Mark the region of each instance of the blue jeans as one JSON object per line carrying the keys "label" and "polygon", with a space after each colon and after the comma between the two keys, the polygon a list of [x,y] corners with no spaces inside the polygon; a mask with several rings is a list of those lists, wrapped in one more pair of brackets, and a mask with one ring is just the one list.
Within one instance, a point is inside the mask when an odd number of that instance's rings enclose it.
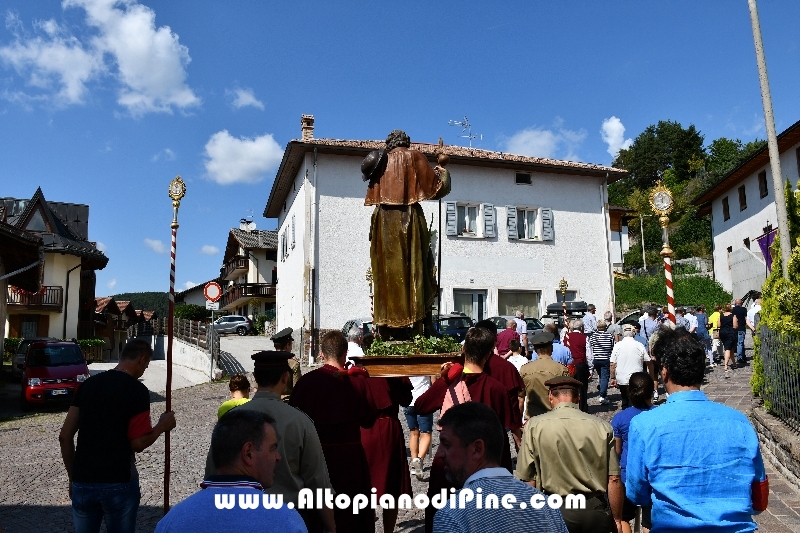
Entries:
{"label": "blue jeans", "polygon": [[100,531],[102,521],[105,520],[107,533],[134,533],[136,528],[136,519],[141,495],[138,479],[125,483],[72,483],[72,504],[75,533],[96,533]]}
{"label": "blue jeans", "polygon": [[746,333],[746,331],[737,331],[738,335],[736,358],[737,362],[745,362],[744,344]]}
{"label": "blue jeans", "polygon": [[610,375],[610,360],[606,359],[600,359],[602,360],[595,359],[594,363],[594,367],[599,376],[599,384],[600,396],[604,398],[606,397]]}
{"label": "blue jeans", "polygon": [[418,430],[422,433],[432,433],[433,419],[433,414],[425,415],[421,415],[417,414],[412,404],[412,406],[404,407],[404,412],[409,430]]}

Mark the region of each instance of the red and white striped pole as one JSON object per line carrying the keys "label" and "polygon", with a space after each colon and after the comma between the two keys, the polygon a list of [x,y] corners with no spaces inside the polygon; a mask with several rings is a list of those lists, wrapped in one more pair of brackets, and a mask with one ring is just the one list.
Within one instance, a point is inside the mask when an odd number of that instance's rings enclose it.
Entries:
{"label": "red and white striped pole", "polygon": [[[180,206],[180,201],[185,194],[187,187],[178,175],[171,183],[169,189],[169,195],[172,199],[173,213],[171,243],[170,286],[168,308],[167,345],[166,364],[166,411],[171,412],[172,359],[174,330],[175,271],[176,259],[176,246],[178,223],[178,210]],[[170,470],[170,431],[166,431],[165,437],[164,497],[164,515],[168,512],[170,507],[169,500]]]}
{"label": "red and white striped pole", "polygon": [[668,232],[667,228],[669,223],[669,216],[660,216],[659,220],[662,230],[663,247],[660,253],[664,260],[665,278],[667,297],[668,312],[669,320],[674,324],[676,323],[675,312],[675,305],[671,258],[673,254],[668,241]]}

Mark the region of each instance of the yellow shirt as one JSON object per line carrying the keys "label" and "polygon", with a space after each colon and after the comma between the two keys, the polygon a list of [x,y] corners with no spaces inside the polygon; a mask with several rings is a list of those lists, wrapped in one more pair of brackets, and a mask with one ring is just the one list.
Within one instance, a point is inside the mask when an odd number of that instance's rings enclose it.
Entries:
{"label": "yellow shirt", "polygon": [[247,398],[241,398],[237,399],[231,399],[226,401],[222,403],[218,410],[218,419],[220,418],[230,410],[233,408],[248,402],[251,401]]}
{"label": "yellow shirt", "polygon": [[715,312],[709,315],[708,321],[712,330],[715,329],[719,329],[720,325],[719,323],[720,321],[720,312],[716,311]]}

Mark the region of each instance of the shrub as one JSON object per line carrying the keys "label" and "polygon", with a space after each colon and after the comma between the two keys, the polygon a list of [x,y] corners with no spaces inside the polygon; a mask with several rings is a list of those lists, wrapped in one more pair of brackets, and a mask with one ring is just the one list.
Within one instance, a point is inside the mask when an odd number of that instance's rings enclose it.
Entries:
{"label": "shrub", "polygon": [[[643,303],[652,302],[661,302],[666,303],[666,290],[665,279],[663,275],[656,276],[638,276],[628,279],[615,279],[615,296],[617,306],[640,307]],[[714,305],[732,301],[732,295],[724,290],[720,284],[709,278],[701,276],[692,276],[688,277],[675,277],[674,288],[676,302],[681,305],[704,305],[712,309]]]}
{"label": "shrub", "polygon": [[211,317],[211,311],[202,306],[194,304],[184,304],[176,307],[174,313],[176,318],[198,321],[206,319]]}
{"label": "shrub", "polygon": [[7,338],[4,340],[3,353],[3,361],[11,362],[13,360],[13,356],[17,349],[22,339],[20,338]]}
{"label": "shrub", "polygon": [[268,314],[258,314],[255,318],[253,322],[253,327],[258,335],[263,335],[266,329],[265,326],[266,323],[271,321],[272,317]]}

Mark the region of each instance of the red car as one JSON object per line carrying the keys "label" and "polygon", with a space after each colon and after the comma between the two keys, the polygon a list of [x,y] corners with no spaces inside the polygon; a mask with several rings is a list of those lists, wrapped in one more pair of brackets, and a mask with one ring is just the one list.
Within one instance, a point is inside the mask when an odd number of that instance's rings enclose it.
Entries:
{"label": "red car", "polygon": [[78,343],[65,341],[42,341],[30,343],[24,364],[18,365],[22,371],[22,394],[21,401],[23,410],[28,410],[34,405],[41,405],[46,403],[71,401],[81,384],[90,377],[86,360]]}

